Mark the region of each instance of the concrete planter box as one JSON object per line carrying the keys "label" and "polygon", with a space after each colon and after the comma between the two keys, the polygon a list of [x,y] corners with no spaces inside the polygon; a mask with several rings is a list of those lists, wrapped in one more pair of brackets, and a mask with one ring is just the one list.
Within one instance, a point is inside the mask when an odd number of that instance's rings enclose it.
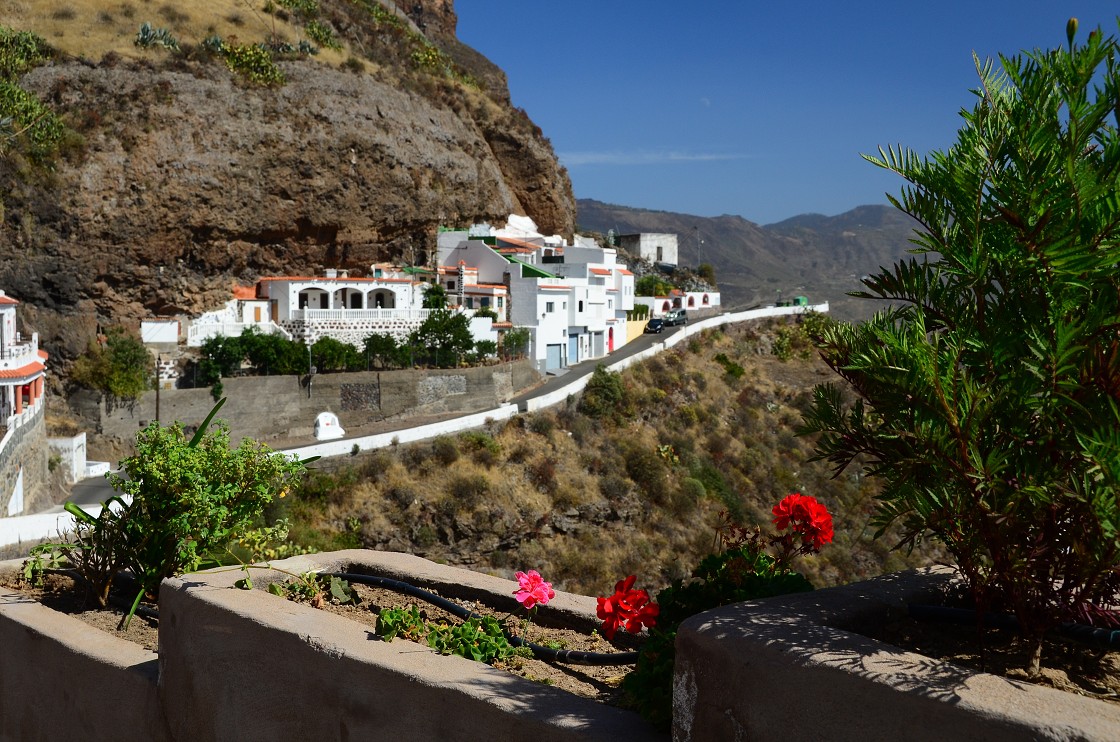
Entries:
{"label": "concrete planter box", "polygon": [[[157,694],[157,655],[129,641],[114,636],[11,591],[0,590],[0,740],[67,739],[141,741],[167,739]],[[0,569],[18,568],[23,560],[0,562]]]}
{"label": "concrete planter box", "polygon": [[[635,740],[660,738],[634,713],[602,705],[462,658],[441,656],[421,646],[402,641],[387,643],[374,638],[368,626],[268,594],[263,590],[239,590],[232,586],[244,574],[231,570],[192,574],[163,583],[160,598],[160,687],[165,704],[171,738],[198,740],[355,739],[524,740]],[[401,554],[357,550],[292,558],[274,564],[295,574],[310,570],[363,571],[440,589],[445,594],[466,597],[490,596],[512,602],[511,582]],[[594,621],[594,598],[560,593],[537,620]],[[250,576],[257,587],[288,579],[282,572],[253,569]]]}
{"label": "concrete planter box", "polygon": [[828,739],[862,741],[877,739],[937,740],[1120,739],[1120,706],[1047,688],[1010,680],[917,655],[836,627],[866,624],[870,620],[904,612],[906,603],[927,601],[951,580],[951,570],[935,569],[890,575],[847,586],[724,607],[687,619],[678,632],[674,690],[674,740],[748,739],[757,740]]}

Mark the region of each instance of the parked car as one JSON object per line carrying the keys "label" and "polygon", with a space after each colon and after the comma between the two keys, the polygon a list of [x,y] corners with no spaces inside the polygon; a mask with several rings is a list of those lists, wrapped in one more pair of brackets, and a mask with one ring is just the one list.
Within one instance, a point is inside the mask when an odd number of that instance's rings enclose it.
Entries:
{"label": "parked car", "polygon": [[661,333],[664,328],[664,320],[660,318],[652,318],[647,323],[644,329],[644,333]]}
{"label": "parked car", "polygon": [[687,312],[683,309],[673,309],[667,313],[664,319],[664,324],[667,326],[684,325],[687,321]]}

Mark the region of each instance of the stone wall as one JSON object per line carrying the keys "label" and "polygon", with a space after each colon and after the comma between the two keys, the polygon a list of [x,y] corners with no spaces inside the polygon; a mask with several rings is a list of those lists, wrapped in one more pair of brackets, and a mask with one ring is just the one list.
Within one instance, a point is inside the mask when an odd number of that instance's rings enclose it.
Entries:
{"label": "stone wall", "polygon": [[[422,416],[461,414],[496,407],[541,378],[526,360],[498,365],[460,369],[404,370],[314,375],[308,390],[307,376],[246,377],[223,379],[223,395],[228,399],[218,416],[229,424],[235,442],[246,436],[265,442],[283,440],[312,440],[314,419],[322,411],[334,412],[348,435],[355,435],[374,426]],[[156,393],[150,391],[133,405],[109,407],[103,404],[92,409],[86,404],[82,410],[98,415],[98,430],[104,435],[129,439],[156,417]],[[200,424],[214,404],[209,389],[162,390],[159,397],[159,419],[165,423],[177,420],[189,426]]]}

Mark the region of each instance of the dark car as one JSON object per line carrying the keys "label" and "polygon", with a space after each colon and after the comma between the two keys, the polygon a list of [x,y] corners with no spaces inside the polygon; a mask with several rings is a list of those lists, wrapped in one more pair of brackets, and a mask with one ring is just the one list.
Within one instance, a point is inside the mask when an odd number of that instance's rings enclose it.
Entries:
{"label": "dark car", "polygon": [[664,325],[667,326],[683,325],[687,323],[687,312],[683,309],[673,309],[667,313],[664,319]]}
{"label": "dark car", "polygon": [[644,329],[644,333],[661,333],[664,328],[664,320],[660,318],[654,318],[649,320]]}

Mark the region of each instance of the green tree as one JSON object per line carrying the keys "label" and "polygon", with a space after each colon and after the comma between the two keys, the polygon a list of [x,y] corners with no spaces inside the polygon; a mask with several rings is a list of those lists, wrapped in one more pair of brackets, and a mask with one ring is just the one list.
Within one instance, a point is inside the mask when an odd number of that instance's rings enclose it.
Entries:
{"label": "green tree", "polygon": [[387,334],[373,333],[365,339],[364,348],[370,363],[382,369],[398,366],[407,364],[407,357],[402,365],[401,361],[402,349],[394,336]]}
{"label": "green tree", "polygon": [[113,399],[134,401],[151,387],[151,382],[155,372],[153,358],[139,339],[120,328],[112,328],[108,331],[104,347],[94,346],[83,356],[76,361],[71,374],[72,379],[83,386],[99,391]]}
{"label": "green tree", "polygon": [[866,279],[864,297],[890,300],[891,306],[859,326],[836,324],[818,328],[823,356],[860,397],[849,406],[835,386],[818,387],[805,430],[820,433],[818,451],[841,469],[857,460],[886,481],[878,502],[877,524],[901,523],[907,544],[931,535],[950,549],[979,609],[1010,610],[1035,648],[1030,670],[1038,672],[1043,632],[1068,619],[1115,621],[1120,594],[1120,329],[1120,227],[1120,143],[1115,122],[1120,100],[1116,39],[1094,30],[1084,45],[1075,44],[1076,20],[1070,21],[1068,48],[1001,58],[1000,66],[976,63],[981,82],[954,147],[922,157],[902,148],[883,150],[869,161],[902,176],[909,183],[892,202],[921,225],[913,242],[921,259],[907,259]]}
{"label": "green tree", "polygon": [[673,286],[663,278],[657,275],[652,274],[648,274],[639,278],[635,285],[635,294],[639,296],[665,296],[672,290]]}
{"label": "green tree", "polygon": [[702,263],[696,268],[697,275],[707,283],[713,287],[717,286],[715,271],[714,267],[709,263]]}
{"label": "green tree", "polygon": [[351,345],[330,337],[322,337],[313,344],[311,351],[317,368],[319,372],[334,372],[352,370],[364,370],[366,366],[365,356]]}
{"label": "green tree", "polygon": [[432,283],[425,288],[422,306],[428,309],[442,309],[446,307],[447,303],[447,293],[443,286],[438,283]]}
{"label": "green tree", "polygon": [[222,377],[228,377],[239,371],[245,356],[240,337],[231,337],[219,335],[209,338],[203,342],[200,351],[204,362],[200,364],[200,381],[204,384],[214,384]]}
{"label": "green tree", "polygon": [[528,328],[520,327],[509,329],[500,337],[502,353],[507,359],[512,358],[521,357],[527,352],[530,339],[530,332]]}
{"label": "green tree", "polygon": [[409,339],[416,348],[420,358],[437,367],[455,367],[462,357],[473,350],[474,341],[469,328],[469,320],[466,315],[444,309],[433,311]]}

